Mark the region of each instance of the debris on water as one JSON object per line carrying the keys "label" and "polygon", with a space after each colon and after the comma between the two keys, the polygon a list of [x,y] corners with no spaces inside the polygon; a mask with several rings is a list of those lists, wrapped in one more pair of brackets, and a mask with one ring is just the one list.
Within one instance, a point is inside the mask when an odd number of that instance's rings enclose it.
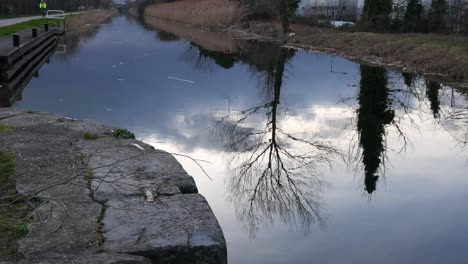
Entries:
{"label": "debris on water", "polygon": [[57,101],[62,102],[63,102],[63,99],[60,99]]}
{"label": "debris on water", "polygon": [[119,81],[124,81],[126,79],[118,78],[120,79],[116,79]]}
{"label": "debris on water", "polygon": [[115,68],[118,66],[114,65],[111,67]]}
{"label": "debris on water", "polygon": [[112,111],[112,109],[106,109],[106,111]]}
{"label": "debris on water", "polygon": [[124,62],[120,62],[119,65],[124,65],[125,63]]}
{"label": "debris on water", "polygon": [[182,79],[174,77],[168,77],[168,79],[176,80],[177,81],[185,82],[193,84],[195,84],[195,82],[193,81]]}
{"label": "debris on water", "polygon": [[142,54],[145,56],[149,56],[151,54],[144,53],[146,54]]}

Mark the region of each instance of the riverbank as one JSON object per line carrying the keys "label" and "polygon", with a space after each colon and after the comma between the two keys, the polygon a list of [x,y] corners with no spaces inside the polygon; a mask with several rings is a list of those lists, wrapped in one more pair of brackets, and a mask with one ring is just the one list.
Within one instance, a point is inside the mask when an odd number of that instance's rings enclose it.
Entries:
{"label": "riverbank", "polygon": [[[78,30],[83,27],[90,24],[97,24],[101,23],[113,15],[117,14],[117,10],[105,9],[103,10],[97,10],[85,12],[78,14],[72,14],[67,16],[66,23],[66,30],[71,31]],[[27,29],[34,28],[41,28],[48,20],[41,18],[39,19],[35,19],[3,27],[0,27],[0,37],[8,36],[20,31]],[[49,20],[49,24],[52,26],[59,26],[62,21],[54,20]]]}
{"label": "riverbank", "polygon": [[72,17],[68,20],[67,18],[66,31],[71,31],[71,32],[80,30],[89,26],[93,26],[98,25],[104,22],[113,16],[118,14],[118,11],[115,9],[101,9],[103,10],[98,10],[86,12]]}
{"label": "riverbank", "polygon": [[121,263],[128,261],[132,263],[226,263],[226,245],[222,231],[206,200],[199,194],[193,178],[187,174],[171,154],[154,148],[134,139],[134,135],[126,130],[111,128],[92,121],[82,121],[47,113],[38,113],[2,108],[0,112],[0,154],[1,179],[9,183],[0,189],[0,246],[8,245],[8,250],[0,252],[0,260],[22,263]]}
{"label": "riverbank", "polygon": [[262,22],[252,21],[247,29],[233,28],[223,29],[229,32],[233,32],[238,38],[262,41],[277,42],[287,47],[312,51],[320,51],[338,55],[354,61],[373,65],[390,67],[400,69],[406,72],[416,73],[459,82],[468,82],[468,37],[453,35],[421,34],[383,34],[364,32],[346,32],[336,29],[315,27],[299,24],[290,25],[293,31],[292,36],[284,37],[280,34],[281,30],[279,23],[271,22]]}
{"label": "riverbank", "polygon": [[[192,25],[210,31],[221,31],[229,34],[236,39],[272,42],[291,48],[312,51],[320,51],[338,55],[360,63],[397,68],[407,72],[417,73],[458,82],[468,82],[468,37],[455,35],[419,34],[383,34],[363,32],[348,32],[336,29],[314,27],[301,24],[292,24],[293,35],[282,37],[280,23],[272,21],[243,21],[237,20],[229,25],[214,17],[212,9],[205,9],[206,14],[198,5],[196,16],[212,18],[209,23],[192,22],[188,18],[192,16],[190,5],[195,5],[194,1],[179,1],[175,3],[154,4],[146,7],[144,14],[146,20],[153,18],[158,18]],[[176,5],[185,7],[178,10],[177,16],[165,10],[176,10]],[[230,13],[244,14],[238,10]],[[219,0],[220,4],[225,0]]]}

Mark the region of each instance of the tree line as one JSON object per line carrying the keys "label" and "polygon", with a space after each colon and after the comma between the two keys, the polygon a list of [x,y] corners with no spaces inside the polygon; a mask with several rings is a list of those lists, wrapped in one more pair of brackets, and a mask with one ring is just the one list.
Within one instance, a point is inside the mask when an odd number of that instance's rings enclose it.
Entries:
{"label": "tree line", "polygon": [[363,10],[360,21],[361,28],[367,31],[385,32],[389,31],[394,32],[416,32],[425,33],[429,32],[446,33],[463,33],[468,34],[468,0],[451,0],[450,3],[446,0],[431,0],[430,6],[424,6],[421,0],[406,0],[402,1],[382,0],[365,0]]}
{"label": "tree line", "polygon": [[[363,9],[361,15],[357,17],[358,23],[358,30],[377,32],[414,32],[425,33],[429,32],[446,33],[461,33],[468,34],[468,0],[431,0],[430,4],[426,6],[423,5],[422,0],[365,0]],[[295,13],[301,0],[238,0],[245,6],[247,6],[255,18],[268,18],[277,17],[282,21],[283,33],[289,32],[290,17]],[[328,3],[323,1],[324,7],[336,5],[336,1]],[[333,10],[331,12],[339,12],[338,8]],[[354,1],[352,0],[342,0],[345,1]]]}
{"label": "tree line", "polygon": [[[0,0],[0,17],[4,17],[13,16],[23,15],[38,14],[40,10],[39,11],[39,6],[40,0]],[[49,9],[59,10],[63,10],[69,12],[77,11],[81,9],[85,9],[85,10],[103,7],[108,7],[112,2],[112,0],[46,0]]]}

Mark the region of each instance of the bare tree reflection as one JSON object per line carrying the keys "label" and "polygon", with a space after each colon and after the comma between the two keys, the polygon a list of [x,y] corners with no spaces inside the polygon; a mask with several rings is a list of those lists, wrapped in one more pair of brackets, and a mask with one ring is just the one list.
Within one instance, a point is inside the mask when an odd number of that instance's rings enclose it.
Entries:
{"label": "bare tree reflection", "polygon": [[[462,149],[466,149],[468,146],[468,93],[464,88],[459,89],[452,87],[445,88],[444,90],[442,85],[437,83],[432,84],[432,89],[437,90],[437,99],[439,111],[437,113],[440,120],[440,124],[448,131]],[[442,99],[440,93],[444,92],[445,89],[446,97]],[[446,103],[442,105],[441,100]]]}
{"label": "bare tree reflection", "polygon": [[[272,98],[268,98],[267,103],[222,118],[216,125],[216,133],[224,139],[226,151],[233,155],[229,166],[233,175],[229,178],[230,197],[234,203],[239,217],[253,234],[261,224],[271,224],[277,217],[286,223],[299,225],[307,232],[313,222],[324,226],[323,208],[321,202],[321,190],[324,183],[319,177],[318,168],[325,164],[330,164],[333,157],[339,155],[338,151],[327,143],[321,142],[311,137],[307,138],[294,135],[281,127],[279,119],[281,91],[287,58],[291,57],[289,50],[280,49],[274,66],[270,71],[262,74],[272,74],[274,82],[265,82],[265,86],[271,89]],[[266,117],[265,125],[259,129],[254,127],[257,122],[264,123],[256,118],[260,117]]]}

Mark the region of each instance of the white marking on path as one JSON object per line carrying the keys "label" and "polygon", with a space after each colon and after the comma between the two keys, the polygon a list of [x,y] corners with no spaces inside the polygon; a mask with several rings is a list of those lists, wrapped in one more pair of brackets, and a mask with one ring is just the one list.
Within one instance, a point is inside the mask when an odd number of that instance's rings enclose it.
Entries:
{"label": "white marking on path", "polygon": [[183,79],[172,77],[168,77],[168,79],[176,80],[178,81],[185,82],[193,84],[195,84],[195,82],[193,81]]}

